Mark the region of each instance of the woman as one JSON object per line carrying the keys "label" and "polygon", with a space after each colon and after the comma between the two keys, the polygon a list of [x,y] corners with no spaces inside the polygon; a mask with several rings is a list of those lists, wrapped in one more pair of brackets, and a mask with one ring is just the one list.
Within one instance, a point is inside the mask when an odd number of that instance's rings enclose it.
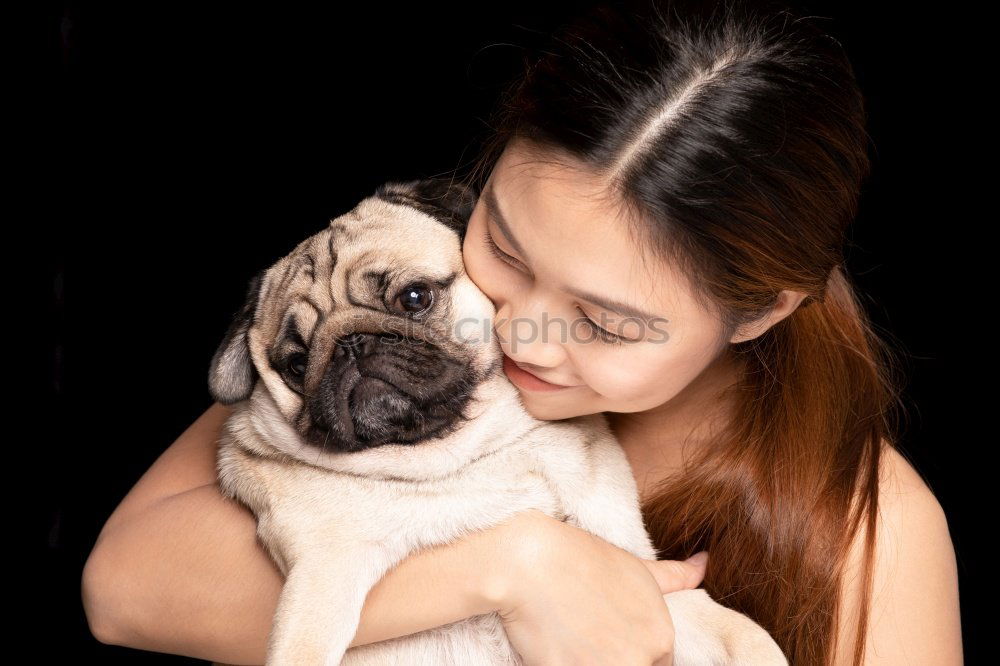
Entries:
{"label": "woman", "polygon": [[[528,663],[670,664],[673,637],[661,594],[703,583],[713,598],[752,617],[773,634],[794,664],[959,664],[962,660],[955,558],[946,520],[933,494],[896,449],[893,413],[899,390],[890,349],[873,333],[843,267],[845,238],[868,170],[863,100],[842,47],[810,22],[770,6],[663,3],[594,12],[565,27],[508,91],[475,176],[489,172],[462,247],[469,275],[498,307],[495,328],[507,357],[505,368],[532,414],[547,420],[605,411],[622,443],[641,491],[645,521],[664,560],[646,562],[538,512],[527,512],[492,530],[407,558],[371,590],[353,646],[395,637],[498,609],[513,643]],[[233,663],[261,663],[282,579],[256,541],[252,514],[221,497],[215,487],[214,444],[228,409],[216,403],[192,425],[145,474],[107,522],[84,571],[83,594],[93,633],[106,642]]]}

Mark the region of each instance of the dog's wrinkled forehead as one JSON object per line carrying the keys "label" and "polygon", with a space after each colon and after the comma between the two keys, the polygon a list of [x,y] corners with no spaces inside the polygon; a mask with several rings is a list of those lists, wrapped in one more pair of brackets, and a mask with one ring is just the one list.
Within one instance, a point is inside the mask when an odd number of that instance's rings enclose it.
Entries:
{"label": "dog's wrinkled forehead", "polygon": [[[322,314],[351,307],[355,318],[369,316],[371,325],[384,324],[392,312],[392,299],[409,285],[422,284],[432,286],[436,294],[447,296],[450,285],[463,270],[462,240],[476,197],[470,188],[431,179],[405,182],[389,182],[379,187],[373,195],[362,200],[351,210],[331,220],[327,228],[303,241],[290,253],[270,267],[265,275],[256,321],[265,331],[266,339],[278,337],[288,313],[284,311],[290,304],[295,311],[299,330],[312,329]],[[433,316],[441,320],[455,313],[444,298],[434,310]]]}
{"label": "dog's wrinkled forehead", "polygon": [[408,205],[389,202],[378,197],[369,197],[361,202],[351,211],[331,221],[329,229],[329,249],[336,278],[339,269],[348,285],[348,294],[352,296],[383,289],[388,285],[411,280],[423,280],[442,284],[450,282],[462,269],[461,245],[457,233],[426,213]]}

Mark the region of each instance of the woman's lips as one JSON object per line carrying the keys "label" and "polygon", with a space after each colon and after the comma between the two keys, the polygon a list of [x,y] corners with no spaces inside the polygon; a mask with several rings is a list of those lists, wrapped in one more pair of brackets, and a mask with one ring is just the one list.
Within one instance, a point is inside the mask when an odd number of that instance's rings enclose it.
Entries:
{"label": "woman's lips", "polygon": [[563,389],[572,388],[572,386],[566,386],[551,383],[541,379],[527,371],[522,369],[508,356],[504,353],[503,364],[504,372],[515,385],[526,390],[533,391],[555,391]]}

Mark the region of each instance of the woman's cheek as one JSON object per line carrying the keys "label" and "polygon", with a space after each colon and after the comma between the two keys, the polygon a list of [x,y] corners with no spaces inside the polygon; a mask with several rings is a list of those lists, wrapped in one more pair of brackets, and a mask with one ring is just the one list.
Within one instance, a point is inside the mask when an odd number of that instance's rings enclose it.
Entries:
{"label": "woman's cheek", "polygon": [[[643,396],[643,388],[641,378],[636,376],[636,369],[629,365],[623,366],[619,363],[599,366],[591,359],[584,367],[588,367],[588,374],[581,378],[592,390],[610,400],[617,401],[631,401]],[[590,343],[595,345],[601,343]]]}
{"label": "woman's cheek", "polygon": [[506,301],[502,292],[502,287],[494,272],[488,267],[477,266],[473,261],[473,265],[468,265],[466,269],[470,278],[480,291],[482,291],[493,304],[495,309],[499,310],[503,306]]}
{"label": "woman's cheek", "polygon": [[[597,373],[592,372],[586,381],[594,391],[618,403],[653,405],[660,404],[670,397],[665,395],[673,390],[670,373],[653,359],[637,352],[627,360],[617,356]],[[593,370],[596,367],[592,363],[589,367]]]}

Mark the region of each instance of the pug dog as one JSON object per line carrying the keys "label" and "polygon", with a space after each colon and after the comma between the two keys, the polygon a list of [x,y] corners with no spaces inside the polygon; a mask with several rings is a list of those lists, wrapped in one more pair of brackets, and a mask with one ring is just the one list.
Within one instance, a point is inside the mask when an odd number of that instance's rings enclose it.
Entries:
{"label": "pug dog", "polygon": [[[245,299],[210,362],[209,387],[212,398],[234,408],[219,440],[217,467],[220,490],[256,515],[258,538],[285,577],[267,646],[267,665],[279,666],[404,664],[482,666],[522,664],[495,611],[422,632],[349,649],[368,592],[388,571],[408,555],[494,526],[531,508],[592,533],[640,558],[656,559],[657,553],[643,525],[637,487],[627,459],[602,413],[546,422],[530,416],[502,369],[502,350],[491,334],[494,306],[463,271],[462,238],[478,195],[470,188],[440,178],[388,182],[251,279]],[[702,588],[664,595],[676,631],[674,662],[677,666],[717,664],[788,664],[772,637],[752,620],[713,601]]]}

